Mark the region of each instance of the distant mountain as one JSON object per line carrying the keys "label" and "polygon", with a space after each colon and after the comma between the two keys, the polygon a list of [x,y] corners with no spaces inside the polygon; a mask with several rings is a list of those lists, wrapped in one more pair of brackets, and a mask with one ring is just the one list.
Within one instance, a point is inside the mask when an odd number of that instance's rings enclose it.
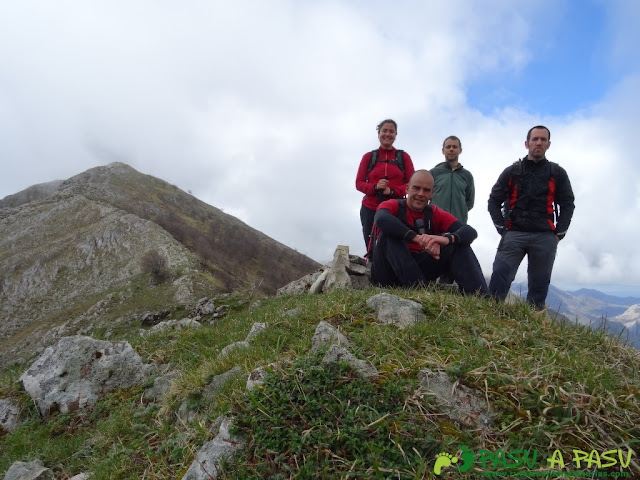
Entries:
{"label": "distant mountain", "polygon": [[635,324],[640,324],[640,304],[635,304],[630,307],[622,314],[614,318],[613,320],[620,323],[624,324],[627,328],[631,328]]}
{"label": "distant mountain", "polygon": [[[635,348],[640,348],[640,298],[632,297],[617,297],[592,289],[581,289],[574,291],[563,291],[551,284],[546,301],[547,306],[552,310],[562,315],[571,321],[594,328],[604,328],[612,334],[628,340]],[[527,292],[527,283],[514,283],[511,290],[516,294],[526,298]]]}
{"label": "distant mountain", "polygon": [[[160,308],[164,304],[194,304],[200,296],[245,289],[259,294],[274,293],[276,289],[319,268],[318,263],[170,184],[154,177],[145,175],[122,163],[114,163],[86,171],[67,180],[34,186],[0,201],[0,348],[0,361],[40,348],[64,334],[75,334],[80,328],[78,319],[87,320],[96,305],[116,305],[125,320],[142,309]],[[155,251],[166,263],[168,283],[157,288],[149,284],[147,276],[143,270],[142,259]]]}
{"label": "distant mountain", "polygon": [[626,305],[632,305],[640,303],[640,298],[634,297],[621,297],[609,295],[594,289],[587,289],[583,288],[575,291],[567,292],[577,296],[588,296],[601,301],[609,304]]}

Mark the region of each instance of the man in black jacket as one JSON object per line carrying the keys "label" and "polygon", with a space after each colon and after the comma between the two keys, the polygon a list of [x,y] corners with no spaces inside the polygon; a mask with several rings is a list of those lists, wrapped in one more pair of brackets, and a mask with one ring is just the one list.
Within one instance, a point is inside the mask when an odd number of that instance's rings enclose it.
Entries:
{"label": "man in black jacket", "polygon": [[528,288],[527,301],[537,309],[544,309],[558,243],[567,233],[574,211],[574,194],[566,171],[558,165],[546,159],[546,151],[551,146],[549,129],[543,126],[536,126],[529,130],[525,144],[529,154],[504,170],[491,191],[488,203],[488,210],[501,239],[494,262],[489,288],[492,296],[500,301],[505,299],[524,256],[528,255]]}

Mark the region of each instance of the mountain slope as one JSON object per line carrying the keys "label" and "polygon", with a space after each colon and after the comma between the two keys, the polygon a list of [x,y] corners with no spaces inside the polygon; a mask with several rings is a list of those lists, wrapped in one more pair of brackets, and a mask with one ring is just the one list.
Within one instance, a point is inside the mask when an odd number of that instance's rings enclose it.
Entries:
{"label": "mountain slope", "polygon": [[[22,199],[18,208],[0,208],[0,364],[26,357],[55,340],[59,335],[75,333],[74,323],[96,304],[115,295],[122,302],[131,304],[131,311],[121,308],[123,319],[137,313],[146,306],[135,299],[150,288],[141,264],[142,259],[148,252],[156,252],[165,260],[171,287],[165,292],[166,304],[194,304],[198,297],[245,288],[252,288],[259,292],[272,292],[279,287],[316,269],[317,263],[230,216],[159,179],[139,173],[125,164],[115,163],[89,170],[60,183],[53,193],[47,189],[37,189],[42,195],[16,194],[13,198]],[[161,309],[161,301],[153,305]]]}
{"label": "mountain slope", "polygon": [[[640,353],[599,332],[549,319],[521,304],[507,305],[434,289],[335,291],[327,294],[266,298],[254,306],[250,300],[223,319],[195,328],[140,335],[137,327],[114,336],[113,340],[126,340],[148,361],[171,370],[170,390],[158,400],[149,399],[143,387],[106,394],[92,410],[41,417],[30,398],[14,382],[24,369],[14,368],[0,377],[0,398],[10,398],[23,408],[18,430],[0,437],[0,476],[13,462],[40,459],[61,479],[88,472],[95,480],[144,478],[181,480],[202,446],[216,435],[216,420],[221,414],[236,416],[246,446],[220,478],[399,478],[403,479],[444,478],[477,479],[492,476],[501,478],[614,477],[640,478],[640,464],[638,460]],[[379,378],[366,382],[345,369],[335,372],[310,351],[317,324],[328,321],[349,340],[349,352],[378,369]],[[417,377],[427,368],[448,378],[455,391],[472,391],[488,408],[492,418],[478,426],[472,409],[459,419]],[[418,302],[426,318],[403,330],[382,322],[368,306],[368,299],[382,291]],[[245,393],[249,373],[271,363],[273,377],[261,387]],[[244,339],[257,321],[267,323],[266,330],[243,347],[221,355],[227,346]],[[439,477],[433,473],[441,451],[458,458]],[[609,464],[602,453],[619,449],[630,462]],[[576,466],[576,451],[585,453]],[[531,461],[518,463],[525,453]]]}

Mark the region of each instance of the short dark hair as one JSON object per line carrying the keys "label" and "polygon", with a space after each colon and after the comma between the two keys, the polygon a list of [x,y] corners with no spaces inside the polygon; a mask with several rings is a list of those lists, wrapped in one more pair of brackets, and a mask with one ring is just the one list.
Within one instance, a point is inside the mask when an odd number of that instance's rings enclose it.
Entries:
{"label": "short dark hair", "polygon": [[390,119],[386,119],[382,121],[377,125],[376,130],[379,132],[383,125],[387,123],[390,123],[394,125],[397,134],[398,129],[397,124],[394,120]]}
{"label": "short dark hair", "polygon": [[461,144],[461,140],[456,136],[452,135],[444,139],[442,147],[443,149],[445,146],[445,144],[447,140],[455,140],[459,143],[459,147],[462,148]]}
{"label": "short dark hair", "polygon": [[530,139],[531,134],[534,129],[543,129],[547,130],[548,134],[548,140],[550,140],[550,131],[547,127],[542,125],[537,125],[539,126],[535,126],[530,129],[529,130],[527,134],[526,140],[529,141]]}

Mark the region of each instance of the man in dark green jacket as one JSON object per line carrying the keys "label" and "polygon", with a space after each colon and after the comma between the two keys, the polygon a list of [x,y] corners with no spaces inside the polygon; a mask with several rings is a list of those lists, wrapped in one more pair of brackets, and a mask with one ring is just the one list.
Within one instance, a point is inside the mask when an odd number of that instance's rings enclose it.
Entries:
{"label": "man in dark green jacket", "polygon": [[462,150],[460,138],[453,136],[449,136],[444,140],[442,151],[446,161],[435,166],[430,172],[434,178],[434,195],[431,203],[451,213],[463,224],[467,224],[468,212],[473,207],[475,198],[475,188],[472,174],[461,165],[458,160]]}

